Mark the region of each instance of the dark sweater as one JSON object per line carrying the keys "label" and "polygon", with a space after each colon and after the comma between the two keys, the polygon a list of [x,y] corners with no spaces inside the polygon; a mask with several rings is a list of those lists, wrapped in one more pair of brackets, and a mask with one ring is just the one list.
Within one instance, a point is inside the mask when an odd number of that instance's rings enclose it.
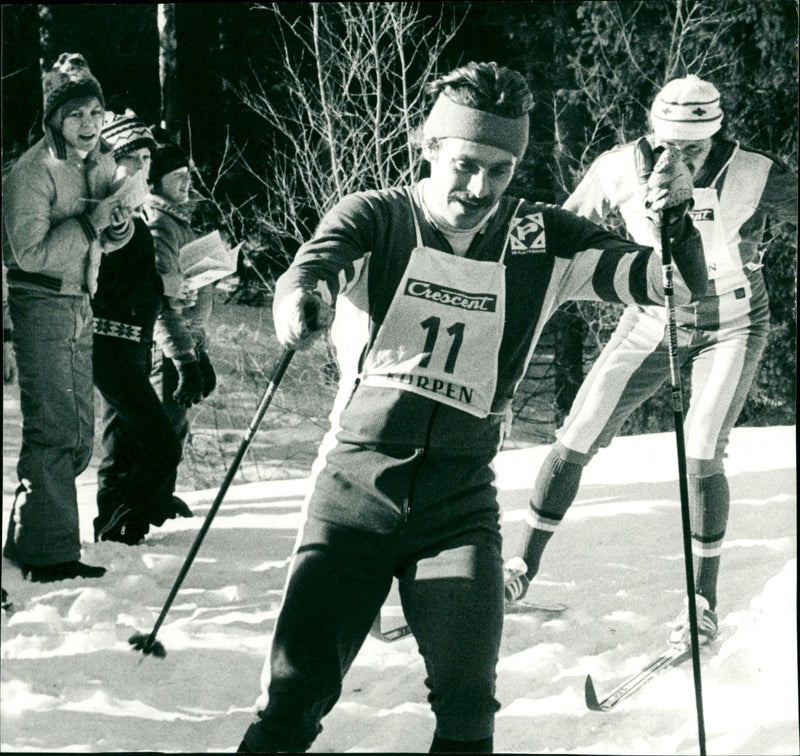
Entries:
{"label": "dark sweater", "polygon": [[134,217],[134,235],[127,245],[103,256],[98,277],[98,288],[92,302],[94,317],[141,327],[143,340],[151,340],[155,321],[160,311],[163,286],[161,278],[156,271],[153,239],[147,224],[140,217]]}

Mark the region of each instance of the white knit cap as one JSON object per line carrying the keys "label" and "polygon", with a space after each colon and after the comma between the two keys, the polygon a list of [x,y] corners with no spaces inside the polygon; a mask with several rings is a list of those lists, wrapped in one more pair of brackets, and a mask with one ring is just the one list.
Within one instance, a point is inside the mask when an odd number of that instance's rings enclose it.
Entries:
{"label": "white knit cap", "polygon": [[699,140],[709,138],[721,128],[723,113],[720,106],[720,94],[714,85],[701,79],[695,75],[690,75],[685,78],[675,79],[666,84],[656,97],[651,109],[651,121],[655,134],[664,139],[687,140]]}

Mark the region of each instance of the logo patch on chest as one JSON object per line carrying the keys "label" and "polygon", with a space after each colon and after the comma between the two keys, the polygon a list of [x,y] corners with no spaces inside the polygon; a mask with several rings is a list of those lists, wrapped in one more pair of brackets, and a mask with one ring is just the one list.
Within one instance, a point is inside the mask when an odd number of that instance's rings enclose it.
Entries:
{"label": "logo patch on chest", "polygon": [[540,254],[545,252],[546,245],[544,225],[542,213],[535,213],[521,217],[512,218],[511,232],[509,238],[509,248],[512,255],[531,254]]}
{"label": "logo patch on chest", "polygon": [[714,221],[714,208],[702,208],[687,211],[689,216],[693,222],[702,221]]}
{"label": "logo patch on chest", "polygon": [[490,293],[471,293],[425,281],[409,278],[407,282],[404,294],[408,296],[419,298],[466,310],[486,312],[495,312],[497,305],[497,295]]}

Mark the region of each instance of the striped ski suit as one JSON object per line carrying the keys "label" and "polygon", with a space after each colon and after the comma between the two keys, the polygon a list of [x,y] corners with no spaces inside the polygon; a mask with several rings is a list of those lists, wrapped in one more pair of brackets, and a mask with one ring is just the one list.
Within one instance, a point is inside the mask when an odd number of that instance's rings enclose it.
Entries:
{"label": "striped ski suit", "polygon": [[[717,561],[699,574],[697,590],[715,599],[717,566],[727,525],[730,498],[722,464],[731,431],[743,407],[769,336],[769,309],[762,270],[763,238],[768,221],[797,223],[797,179],[778,161],[730,140],[718,138],[695,179],[694,204],[690,214],[703,239],[710,280],[704,296],[695,303],[677,308],[679,363],[691,366],[691,396],[685,420],[686,449],[695,555]],[[585,378],[554,445],[554,452],[567,462],[585,466],[599,448],[609,445],[629,415],[670,377],[665,308],[635,304],[627,307],[612,337]],[[628,144],[600,155],[563,207],[600,223],[618,209],[634,239],[647,244],[649,231],[641,222],[643,210],[634,163],[634,144]],[[572,500],[550,496],[547,504],[532,500],[532,526],[543,531],[553,531]]]}

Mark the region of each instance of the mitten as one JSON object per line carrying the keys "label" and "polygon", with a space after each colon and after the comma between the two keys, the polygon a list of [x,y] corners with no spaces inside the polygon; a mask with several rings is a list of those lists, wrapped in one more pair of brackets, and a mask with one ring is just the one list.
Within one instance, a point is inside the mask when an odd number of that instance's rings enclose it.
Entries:
{"label": "mitten", "polygon": [[189,362],[176,363],[176,368],[179,375],[179,382],[175,392],[173,394],[173,399],[181,406],[187,408],[200,402],[203,396],[203,376],[200,369],[198,361],[193,360]]}
{"label": "mitten", "polygon": [[203,381],[203,387],[202,394],[203,398],[208,397],[214,390],[216,386],[216,375],[210,360],[204,349],[196,349],[198,359],[198,363]]}

